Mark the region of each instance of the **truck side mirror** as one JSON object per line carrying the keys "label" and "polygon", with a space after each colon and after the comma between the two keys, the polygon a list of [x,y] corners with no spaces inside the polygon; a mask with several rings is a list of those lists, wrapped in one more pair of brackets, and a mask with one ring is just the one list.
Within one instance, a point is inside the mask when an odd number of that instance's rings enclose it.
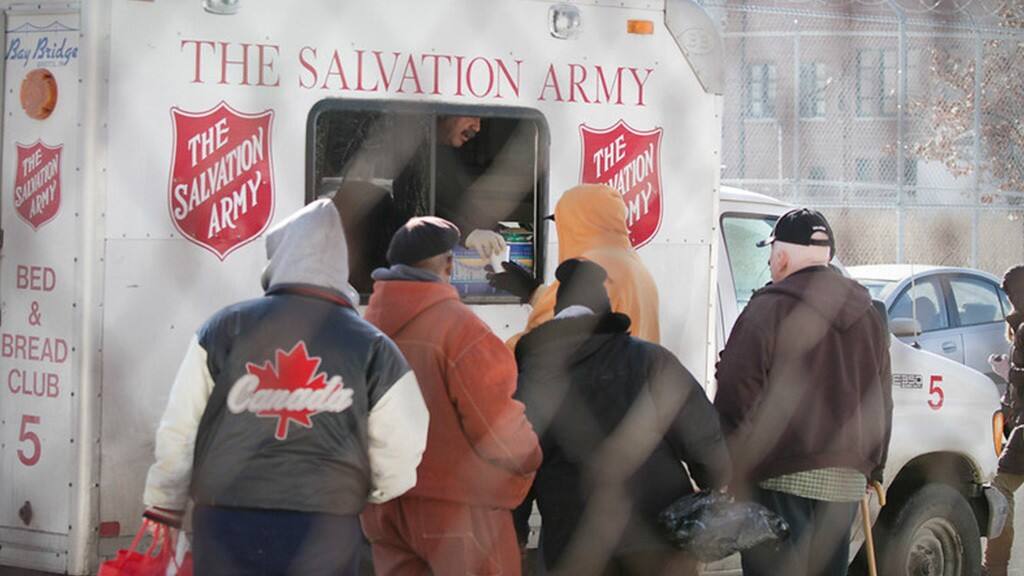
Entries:
{"label": "truck side mirror", "polygon": [[920,323],[916,320],[912,318],[892,318],[889,323],[892,334],[898,337],[917,337],[922,331]]}

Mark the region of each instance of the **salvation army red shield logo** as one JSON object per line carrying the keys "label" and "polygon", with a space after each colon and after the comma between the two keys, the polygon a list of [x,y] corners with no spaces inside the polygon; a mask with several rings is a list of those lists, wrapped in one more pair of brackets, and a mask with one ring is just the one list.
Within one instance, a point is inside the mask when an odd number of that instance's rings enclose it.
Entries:
{"label": "salvation army red shield logo", "polygon": [[14,206],[16,211],[33,229],[37,229],[54,218],[59,210],[61,198],[61,185],[60,181],[62,145],[56,146],[49,146],[40,141],[30,145],[16,143],[17,153],[14,190]]}
{"label": "salvation army red shield logo", "polygon": [[660,173],[660,149],[662,128],[649,131],[634,130],[621,120],[609,128],[595,129],[581,124],[582,150],[581,183],[607,184],[621,193],[627,209],[627,222],[631,244],[635,247],[643,246],[655,236],[660,227],[662,216],[662,191]]}
{"label": "salvation army red shield logo", "polygon": [[322,413],[341,413],[353,404],[354,390],[344,387],[341,376],[329,377],[319,370],[321,357],[310,356],[305,342],[299,341],[288,351],[276,349],[274,362],[266,361],[262,365],[247,363],[246,373],[234,382],[228,394],[226,405],[232,414],[253,414],[258,417],[276,419],[274,435],[277,440],[287,440],[291,423],[306,428],[312,428],[314,424],[312,417]]}
{"label": "salvation army red shield logo", "polygon": [[223,102],[209,111],[195,113],[172,107],[174,138],[169,190],[169,210],[174,225],[183,236],[216,254],[222,260],[236,249],[258,237],[269,225],[274,206],[273,181],[270,139],[273,112],[269,110],[255,114],[240,113]]}

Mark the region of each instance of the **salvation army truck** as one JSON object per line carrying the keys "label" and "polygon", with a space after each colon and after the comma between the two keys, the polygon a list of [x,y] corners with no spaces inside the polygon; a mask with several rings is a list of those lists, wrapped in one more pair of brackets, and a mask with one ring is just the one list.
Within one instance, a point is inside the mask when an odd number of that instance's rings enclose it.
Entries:
{"label": "salvation army truck", "polygon": [[[550,1],[396,0],[369,2],[326,0],[84,0],[80,2],[2,2],[4,21],[0,228],[0,565],[85,575],[129,540],[139,524],[144,477],[152,459],[154,433],[178,364],[195,329],[221,306],[261,294],[259,279],[265,261],[262,233],[320,194],[335,195],[348,235],[353,286],[365,297],[371,289],[369,270],[381,263],[389,231],[409,216],[450,211],[469,226],[499,231],[510,246],[508,257],[550,280],[559,254],[553,226],[544,219],[565,189],[582,181],[608,183],[623,193],[633,243],[653,273],[660,292],[662,340],[713,393],[713,361],[726,326],[715,301],[732,277],[721,263],[718,176],[723,81],[721,41],[714,23],[697,3],[687,0]],[[991,520],[981,486],[993,473],[995,458],[990,429],[996,393],[979,387],[973,373],[922,359],[901,369],[912,348],[893,353],[906,429],[888,471],[896,506],[927,489],[947,487],[971,507],[973,529],[952,521],[949,537],[976,539]],[[460,251],[453,280],[465,301],[504,338],[524,327],[529,309],[487,285],[481,259]],[[476,128],[449,136],[452,119],[468,119]],[[442,202],[453,186],[465,199],[453,208]],[[941,409],[918,406],[939,394]],[[968,544],[951,550],[965,558],[975,549]]]}

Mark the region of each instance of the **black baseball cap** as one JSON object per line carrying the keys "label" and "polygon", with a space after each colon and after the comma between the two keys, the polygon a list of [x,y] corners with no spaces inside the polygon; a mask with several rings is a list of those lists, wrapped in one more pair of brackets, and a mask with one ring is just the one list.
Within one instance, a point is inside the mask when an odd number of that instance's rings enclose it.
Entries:
{"label": "black baseball cap", "polygon": [[[771,236],[757,243],[758,247],[768,246],[777,241],[793,244],[808,246],[827,246],[830,250],[830,258],[835,252],[835,244],[833,232],[825,217],[818,211],[806,208],[799,208],[787,212],[777,220]],[[824,234],[825,238],[814,238],[814,234]]]}

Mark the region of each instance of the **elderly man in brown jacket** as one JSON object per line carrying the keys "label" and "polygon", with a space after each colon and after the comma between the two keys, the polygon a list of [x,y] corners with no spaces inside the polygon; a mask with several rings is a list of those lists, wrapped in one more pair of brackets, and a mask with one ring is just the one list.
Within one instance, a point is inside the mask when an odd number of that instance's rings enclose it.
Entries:
{"label": "elderly man in brown jacket", "polygon": [[749,491],[754,499],[785,518],[792,530],[791,537],[777,548],[762,545],[742,554],[744,576],[846,575],[849,537],[857,502],[862,498],[870,480],[881,480],[891,431],[892,398],[888,340],[884,320],[873,305],[866,289],[827,266],[835,249],[832,230],[823,216],[814,210],[798,209],[781,216],[771,236],[759,245],[771,247],[770,265],[773,283],[755,293],[734,326],[718,367],[718,393],[715,401],[733,458],[737,492]]}

